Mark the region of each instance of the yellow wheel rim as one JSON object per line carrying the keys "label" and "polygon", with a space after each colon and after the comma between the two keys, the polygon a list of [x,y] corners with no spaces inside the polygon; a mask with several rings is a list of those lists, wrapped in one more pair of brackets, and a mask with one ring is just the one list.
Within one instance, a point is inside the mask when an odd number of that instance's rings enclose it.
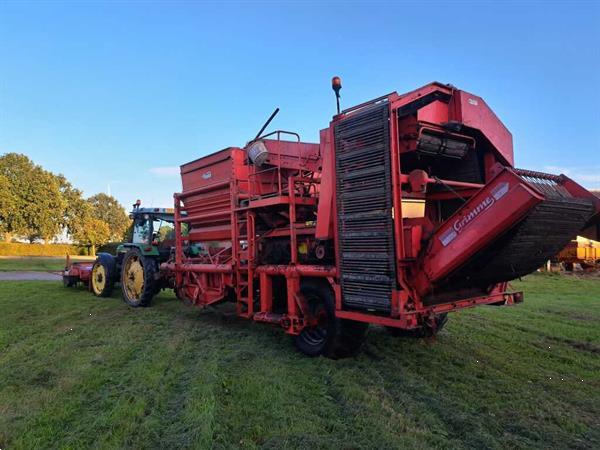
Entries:
{"label": "yellow wheel rim", "polygon": [[104,289],[106,285],[106,272],[104,266],[100,264],[95,264],[92,270],[92,274],[91,278],[92,282],[92,287],[93,291],[96,295],[100,295]]}
{"label": "yellow wheel rim", "polygon": [[135,301],[140,300],[144,286],[144,270],[138,256],[133,256],[127,260],[123,272],[124,273],[123,280],[123,284],[126,292],[129,299]]}

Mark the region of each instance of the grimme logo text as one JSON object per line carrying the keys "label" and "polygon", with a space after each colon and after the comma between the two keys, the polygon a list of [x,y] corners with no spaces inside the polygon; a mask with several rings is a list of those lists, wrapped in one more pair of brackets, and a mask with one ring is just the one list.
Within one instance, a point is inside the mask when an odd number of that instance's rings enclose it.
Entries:
{"label": "grimme logo text", "polygon": [[488,196],[480,203],[467,214],[463,218],[456,220],[453,226],[454,230],[459,233],[472,221],[481,213],[486,210],[494,204],[494,197]]}

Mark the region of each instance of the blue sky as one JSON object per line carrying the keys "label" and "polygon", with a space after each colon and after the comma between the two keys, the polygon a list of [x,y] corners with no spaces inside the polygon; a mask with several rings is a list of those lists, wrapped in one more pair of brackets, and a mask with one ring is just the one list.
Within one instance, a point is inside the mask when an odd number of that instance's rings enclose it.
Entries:
{"label": "blue sky", "polygon": [[343,78],[342,105],[349,106],[392,91],[405,92],[437,79],[482,96],[513,133],[517,167],[566,173],[591,188],[600,188],[600,2],[351,2],[73,2],[13,2],[4,0],[0,2],[0,152],[23,152],[47,169],[63,173],[88,195],[109,190],[127,207],[139,196],[147,204],[171,206],[173,192],[180,189],[177,166],[230,145],[243,146],[277,105],[282,110],[272,126],[299,132],[305,141],[318,141],[318,130],[327,126],[335,107],[329,79],[335,74]]}

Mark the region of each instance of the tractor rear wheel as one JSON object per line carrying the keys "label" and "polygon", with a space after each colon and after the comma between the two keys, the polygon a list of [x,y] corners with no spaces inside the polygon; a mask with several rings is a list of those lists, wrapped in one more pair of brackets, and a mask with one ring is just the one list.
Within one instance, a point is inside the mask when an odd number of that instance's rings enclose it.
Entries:
{"label": "tractor rear wheel", "polygon": [[140,251],[136,249],[132,249],[127,252],[123,259],[121,274],[121,284],[123,301],[132,307],[142,307],[149,306],[152,299],[156,292],[156,284],[155,275],[157,272],[157,265],[155,259],[143,256]]}
{"label": "tractor rear wheel", "polygon": [[436,323],[435,330],[428,326],[423,326],[418,328],[410,329],[404,329],[393,327],[386,327],[387,331],[393,336],[397,337],[416,338],[424,338],[433,336],[439,332],[445,325],[448,319],[447,313],[443,313],[436,315],[435,320]]}
{"label": "tractor rear wheel", "polygon": [[112,278],[112,272],[111,268],[105,260],[98,258],[93,265],[90,277],[90,286],[93,294],[98,297],[109,297],[112,293],[114,285],[114,281]]}
{"label": "tractor rear wheel", "polygon": [[317,325],[305,328],[299,335],[295,336],[295,345],[303,353],[309,356],[317,356],[322,355],[333,359],[337,359],[355,355],[363,344],[369,324],[337,318],[335,314],[335,297],[330,287],[322,282],[309,280],[302,283],[301,291],[313,316],[317,317],[318,321]]}

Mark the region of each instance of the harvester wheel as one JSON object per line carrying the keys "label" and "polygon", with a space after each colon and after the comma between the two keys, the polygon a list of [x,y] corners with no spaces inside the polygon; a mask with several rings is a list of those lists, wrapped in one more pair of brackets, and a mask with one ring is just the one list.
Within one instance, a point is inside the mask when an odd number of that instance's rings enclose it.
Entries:
{"label": "harvester wheel", "polygon": [[436,326],[435,331],[431,327],[425,326],[419,328],[409,329],[404,329],[393,327],[386,327],[387,331],[393,336],[397,337],[416,338],[423,338],[430,337],[438,333],[445,325],[448,319],[447,313],[442,313],[435,316]]}
{"label": "harvester wheel", "polygon": [[157,265],[155,260],[151,258],[145,257],[136,249],[132,249],[124,256],[122,265],[121,276],[121,284],[123,300],[131,307],[142,307],[149,306],[152,298],[156,292],[156,284],[155,275],[157,271]]}
{"label": "harvester wheel", "polygon": [[302,283],[301,291],[313,315],[319,319],[316,326],[304,329],[299,335],[295,336],[295,344],[300,351],[309,356],[317,356],[322,355],[334,359],[347,357],[356,354],[364,341],[369,324],[350,320],[338,319],[335,314],[335,297],[330,287],[323,282],[308,280]]}
{"label": "harvester wheel", "polygon": [[98,258],[93,265],[90,277],[90,286],[93,294],[98,297],[109,297],[112,293],[114,285],[114,281],[112,278],[112,269],[104,259]]}

